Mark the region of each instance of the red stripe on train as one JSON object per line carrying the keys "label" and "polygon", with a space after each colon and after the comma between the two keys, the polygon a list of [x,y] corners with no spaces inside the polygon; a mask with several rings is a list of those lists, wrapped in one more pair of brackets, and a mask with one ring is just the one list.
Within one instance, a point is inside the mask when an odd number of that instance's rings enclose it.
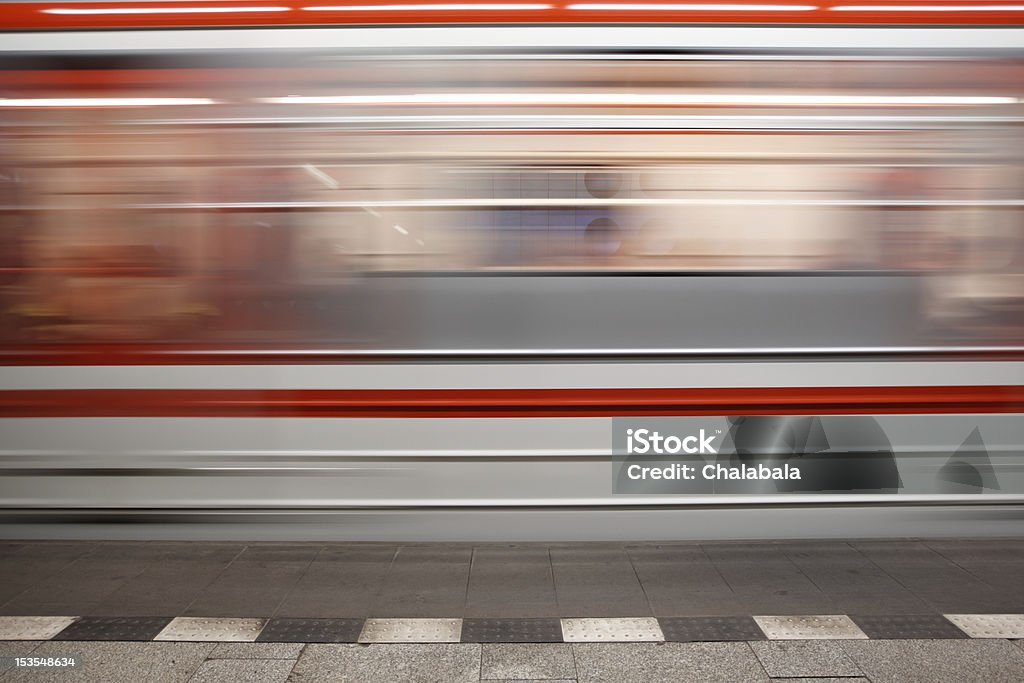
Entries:
{"label": "red stripe on train", "polygon": [[5,417],[512,417],[573,417],[635,415],[740,415],[970,413],[1024,413],[1024,386],[1002,386],[763,388],[424,390],[180,390],[149,389],[23,390],[0,391],[0,416]]}
{"label": "red stripe on train", "polygon": [[[657,3],[571,2],[500,2],[494,3],[409,1],[387,2],[352,0],[292,3],[273,0],[172,0],[105,2],[52,2],[7,2],[0,4],[0,29],[58,30],[96,28],[273,27],[296,26],[398,26],[470,24],[646,24],[847,25],[917,25],[1012,26],[1024,23],[1018,0],[989,0],[985,2],[939,0],[925,3],[894,0],[821,0],[814,2],[775,0],[768,2]],[[674,9],[650,7],[665,3]]]}

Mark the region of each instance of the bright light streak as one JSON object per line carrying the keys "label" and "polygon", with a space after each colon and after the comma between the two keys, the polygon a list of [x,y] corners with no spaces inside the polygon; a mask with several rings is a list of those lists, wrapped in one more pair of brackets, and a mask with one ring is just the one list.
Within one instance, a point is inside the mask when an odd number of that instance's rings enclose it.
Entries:
{"label": "bright light streak", "polygon": [[318,168],[311,164],[305,164],[303,168],[307,173],[320,181],[332,189],[338,189],[339,187],[338,183],[329,175]]}
{"label": "bright light streak", "polygon": [[404,235],[408,236],[409,232],[403,227],[400,225],[396,224],[392,226],[392,227],[401,234]]}
{"label": "bright light streak", "polygon": [[841,5],[828,8],[833,11],[868,12],[954,12],[997,11],[1024,11],[1024,5]]}
{"label": "bright light streak", "polygon": [[456,93],[376,95],[310,96],[293,96],[259,99],[262,103],[279,104],[341,105],[502,105],[679,106],[905,106],[949,106],[1015,104],[1018,98],[999,96],[923,96],[762,94],[670,93],[653,94],[641,93],[510,93]]}
{"label": "bright light streak", "polygon": [[809,11],[818,9],[817,5],[741,4],[707,3],[583,3],[570,5],[566,8],[571,10],[642,11]]}
{"label": "bright light streak", "polygon": [[41,9],[40,13],[59,15],[135,15],[158,14],[242,13],[259,12],[283,12],[288,11],[292,8],[281,6],[235,6],[231,7],[139,7],[117,8],[69,8],[65,7]]}
{"label": "bright light streak", "polygon": [[205,105],[214,104],[215,100],[207,98],[33,98],[29,99],[0,99],[0,108],[6,107],[33,108],[89,107],[130,107],[163,106]]}
{"label": "bright light streak", "polygon": [[308,11],[365,11],[369,12],[384,11],[475,11],[479,10],[492,11],[511,11],[544,10],[551,9],[552,5],[548,4],[526,3],[486,3],[482,4],[462,3],[445,3],[441,4],[403,4],[371,5],[319,6],[306,6],[301,9]]}

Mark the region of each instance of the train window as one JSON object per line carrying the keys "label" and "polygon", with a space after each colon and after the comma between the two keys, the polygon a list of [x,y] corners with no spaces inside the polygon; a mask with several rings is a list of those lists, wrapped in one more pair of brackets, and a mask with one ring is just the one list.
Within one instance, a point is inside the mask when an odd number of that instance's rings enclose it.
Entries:
{"label": "train window", "polygon": [[[863,276],[845,283],[879,294],[882,279],[903,292],[893,300],[914,300],[913,322],[893,337],[904,341],[932,326],[986,339],[1012,338],[1021,307],[1024,150],[1020,146],[1019,60],[1000,57],[947,59],[714,56],[674,61],[641,58],[501,59],[483,54],[398,59],[382,56],[294,55],[247,64],[235,57],[106,61],[101,69],[53,71],[45,64],[0,66],[11,76],[0,113],[0,143],[5,151],[2,291],[7,342],[90,339],[359,340],[419,343],[409,332],[442,295],[440,275],[458,276],[477,297],[496,287],[497,276],[542,278],[570,273],[606,278],[602,287],[639,287],[632,278],[656,273],[675,277],[677,291],[702,288],[692,276],[735,276],[724,289],[765,291],[753,276]],[[879,313],[880,326],[904,316],[906,307]]]}

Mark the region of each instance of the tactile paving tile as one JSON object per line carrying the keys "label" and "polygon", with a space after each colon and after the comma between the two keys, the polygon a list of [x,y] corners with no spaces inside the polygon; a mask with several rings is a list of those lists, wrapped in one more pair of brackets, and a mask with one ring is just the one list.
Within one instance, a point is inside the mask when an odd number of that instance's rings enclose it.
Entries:
{"label": "tactile paving tile", "polygon": [[867,635],[846,615],[814,615],[812,616],[754,616],[755,620],[770,640],[817,639],[867,639]]}
{"label": "tactile paving tile", "polygon": [[30,617],[8,616],[0,616],[0,640],[48,640],[62,631],[75,621],[79,617],[48,616]]}
{"label": "tactile paving tile", "polygon": [[561,620],[564,642],[660,642],[666,640],[656,618],[570,618]]}
{"label": "tactile paving tile", "polygon": [[150,641],[171,622],[172,617],[82,617],[59,633],[52,639],[60,640],[103,641],[107,640],[126,641]]}
{"label": "tactile paving tile", "polygon": [[153,639],[160,641],[226,642],[254,642],[265,625],[265,620],[256,618],[219,618],[197,617],[176,617]]}
{"label": "tactile paving tile", "polygon": [[499,619],[470,618],[463,621],[461,642],[476,643],[537,643],[562,642],[563,638],[560,620],[556,618],[521,618]]}
{"label": "tactile paving tile", "polygon": [[867,615],[863,616],[851,615],[851,619],[872,639],[946,639],[967,638],[966,634],[941,615],[905,615],[887,616]]}
{"label": "tactile paving tile", "polygon": [[441,642],[456,643],[460,641],[462,625],[462,619],[411,618],[413,619],[367,619],[357,642],[362,643],[428,643]]}
{"label": "tactile paving tile", "polygon": [[353,643],[357,642],[364,624],[364,619],[322,618],[307,619],[299,618],[272,618],[257,638],[257,642],[306,643]]}
{"label": "tactile paving tile", "polygon": [[752,617],[679,617],[659,618],[658,620],[666,641],[673,642],[700,642],[765,640],[766,636]]}
{"label": "tactile paving tile", "polygon": [[1017,639],[1024,638],[1024,615],[1018,614],[947,614],[945,617],[972,638],[1000,638]]}

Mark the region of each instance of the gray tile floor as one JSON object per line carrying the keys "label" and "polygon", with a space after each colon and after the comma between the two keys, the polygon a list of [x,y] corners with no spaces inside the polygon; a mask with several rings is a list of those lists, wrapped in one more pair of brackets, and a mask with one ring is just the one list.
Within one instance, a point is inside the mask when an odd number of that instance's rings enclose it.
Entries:
{"label": "gray tile floor", "polygon": [[[955,638],[940,613],[1024,613],[1024,539],[973,541],[916,541],[610,544],[326,544],[3,542],[0,557],[0,615],[70,615],[112,617],[286,617],[306,621],[281,623],[339,629],[368,617],[469,618],[478,642],[422,644],[103,642],[0,642],[0,681],[430,681],[577,681],[839,681],[1024,682],[1024,640]],[[694,628],[737,628],[735,617],[768,614],[849,614],[874,633],[873,640],[622,643],[489,643],[507,619],[531,618],[530,630],[550,629],[558,617],[677,617],[673,640],[688,640]],[[12,655],[81,656],[83,664],[72,671],[4,668]],[[886,640],[891,633],[916,640]]]}
{"label": "gray tile floor", "polygon": [[8,542],[0,559],[0,615],[48,615],[172,617],[186,615],[317,618],[411,617],[531,618],[610,616],[738,616],[756,614],[926,615],[948,613],[1024,613],[1024,539],[1009,540],[611,544],[452,544],[298,543],[276,544],[148,542]]}
{"label": "gray tile floor", "polygon": [[321,681],[470,683],[508,681],[572,681],[580,683],[684,682],[831,681],[953,683],[1017,683],[1024,679],[1024,652],[1019,643],[1002,640],[937,640],[883,641],[816,641],[696,643],[482,644],[425,644],[351,645],[347,644],[159,643],[37,642],[3,643],[0,656],[78,656],[82,663],[73,670],[7,670],[0,673],[0,681],[176,682],[243,681],[275,683]]}

